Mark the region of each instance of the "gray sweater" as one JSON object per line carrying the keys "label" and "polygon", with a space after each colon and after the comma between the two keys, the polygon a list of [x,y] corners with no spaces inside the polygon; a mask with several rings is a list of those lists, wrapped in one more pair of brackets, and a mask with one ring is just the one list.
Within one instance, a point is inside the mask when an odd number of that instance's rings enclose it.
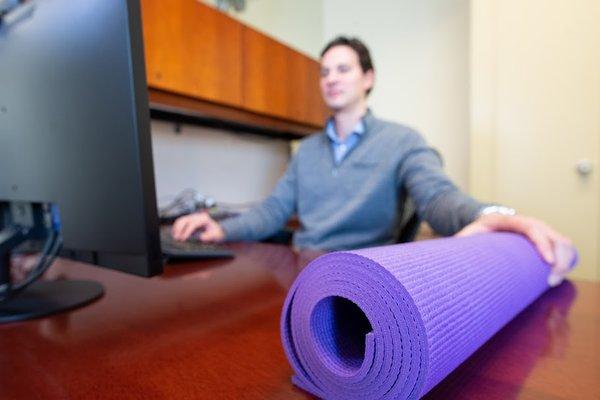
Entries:
{"label": "gray sweater", "polygon": [[443,172],[439,155],[428,146],[420,134],[405,126],[381,120],[368,113],[364,119],[366,131],[357,146],[351,150],[339,165],[335,164],[329,139],[323,132],[305,138],[271,195],[258,205],[244,214],[222,221],[221,225],[228,241],[249,240],[260,240],[271,236],[284,227],[290,217],[296,212],[302,227],[294,234],[294,245],[299,248],[312,248],[330,250],[359,248],[390,243],[394,241],[401,211],[408,195],[415,205],[419,217],[429,223],[437,233],[450,236],[475,219],[483,205],[460,191]]}

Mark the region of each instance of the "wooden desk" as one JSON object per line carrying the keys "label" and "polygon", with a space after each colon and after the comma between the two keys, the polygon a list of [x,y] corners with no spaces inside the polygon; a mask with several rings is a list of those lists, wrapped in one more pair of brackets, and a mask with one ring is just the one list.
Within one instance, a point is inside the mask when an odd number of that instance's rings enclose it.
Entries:
{"label": "wooden desk", "polygon": [[[241,244],[232,246],[238,255],[235,259],[170,265],[162,276],[145,279],[65,260],[58,261],[47,278],[66,277],[99,280],[105,285],[106,293],[102,299],[83,309],[45,319],[0,326],[0,399],[116,399],[310,399],[309,395],[293,386],[290,381],[291,372],[279,340],[279,315],[287,289],[299,271],[315,254],[296,255],[288,247],[266,244]],[[600,399],[600,284],[577,282],[565,284],[548,292],[519,316],[429,394],[426,399]]]}

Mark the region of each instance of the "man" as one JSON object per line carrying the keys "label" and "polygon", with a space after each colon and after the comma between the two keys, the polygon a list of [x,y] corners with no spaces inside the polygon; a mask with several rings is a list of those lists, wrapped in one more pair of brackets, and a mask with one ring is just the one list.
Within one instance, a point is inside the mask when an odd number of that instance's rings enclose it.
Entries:
{"label": "man", "polygon": [[392,243],[406,196],[411,198],[421,219],[427,221],[435,231],[443,235],[464,235],[492,231],[511,231],[524,234],[533,242],[545,260],[553,266],[552,283],[557,284],[568,271],[570,241],[540,221],[528,217],[518,216],[505,207],[485,205],[462,193],[443,173],[439,158],[418,133],[408,127],[378,119],[367,108],[367,97],[374,85],[374,68],[367,48],[357,38],[338,37],[328,44],[321,53],[321,71],[320,86],[323,98],[333,114],[322,133],[305,138],[273,192],[267,199],[246,213],[217,223],[206,213],[193,214],[176,220],[172,232],[175,239],[184,240],[200,229],[200,240],[212,242],[265,239],[280,230],[295,212],[298,216],[302,227],[294,236],[294,245],[299,248],[350,249]]}

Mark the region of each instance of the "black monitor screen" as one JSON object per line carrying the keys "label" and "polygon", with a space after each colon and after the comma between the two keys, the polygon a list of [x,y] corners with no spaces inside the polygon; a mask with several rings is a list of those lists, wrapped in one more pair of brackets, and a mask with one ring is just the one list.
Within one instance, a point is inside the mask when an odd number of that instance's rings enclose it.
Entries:
{"label": "black monitor screen", "polygon": [[139,1],[111,0],[41,0],[16,3],[12,10],[4,10],[0,30],[0,207],[6,211],[13,202],[49,203],[56,208],[66,254],[79,255],[96,264],[143,276],[150,276],[162,272],[149,120],[149,111],[145,74],[140,9]]}

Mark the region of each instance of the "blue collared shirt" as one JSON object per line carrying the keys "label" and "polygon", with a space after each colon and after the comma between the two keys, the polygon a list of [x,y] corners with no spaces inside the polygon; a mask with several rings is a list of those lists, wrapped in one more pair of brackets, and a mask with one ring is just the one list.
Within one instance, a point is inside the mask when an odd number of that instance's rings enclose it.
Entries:
{"label": "blue collared shirt", "polygon": [[339,137],[335,129],[334,119],[330,119],[327,123],[325,130],[327,135],[331,142],[331,145],[336,165],[339,165],[345,157],[359,142],[365,131],[365,125],[362,119],[358,122],[350,134],[342,141]]}

